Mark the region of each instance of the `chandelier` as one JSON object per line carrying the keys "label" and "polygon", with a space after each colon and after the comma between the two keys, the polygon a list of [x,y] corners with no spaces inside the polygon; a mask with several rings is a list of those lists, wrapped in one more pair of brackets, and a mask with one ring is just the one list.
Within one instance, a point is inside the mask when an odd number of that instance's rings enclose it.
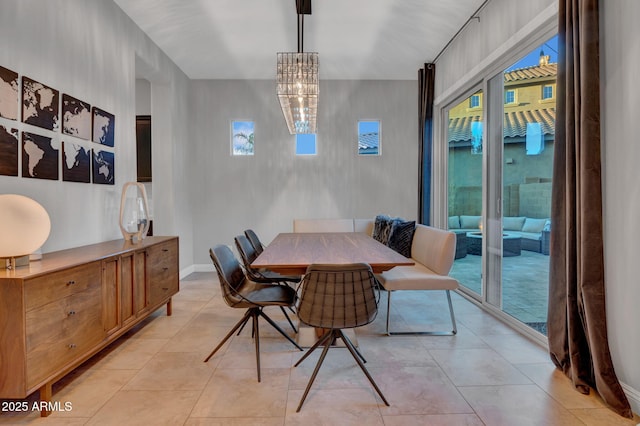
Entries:
{"label": "chandelier", "polygon": [[318,52],[303,52],[303,42],[304,14],[311,14],[311,0],[297,0],[296,5],[298,20],[298,52],[277,52],[277,93],[289,132],[292,134],[317,133],[317,106],[319,90],[318,59]]}

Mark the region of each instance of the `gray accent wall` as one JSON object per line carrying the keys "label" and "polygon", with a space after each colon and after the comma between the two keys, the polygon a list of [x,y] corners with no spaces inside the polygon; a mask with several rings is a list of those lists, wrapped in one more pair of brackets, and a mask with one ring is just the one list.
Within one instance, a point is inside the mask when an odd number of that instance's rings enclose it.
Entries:
{"label": "gray accent wall", "polygon": [[[417,117],[417,81],[321,81],[318,119],[317,156],[295,156],[295,136],[289,134],[276,95],[274,81],[254,80],[200,80],[191,82],[190,124],[193,130],[189,146],[194,236],[194,264],[209,266],[208,248],[216,244],[232,244],[234,236],[252,227],[266,244],[280,232],[291,232],[293,218],[373,218],[378,212],[413,219],[417,216],[418,148]],[[381,156],[357,156],[357,123],[358,119],[377,119],[381,121]],[[255,122],[255,156],[231,156],[231,120],[249,120]]]}

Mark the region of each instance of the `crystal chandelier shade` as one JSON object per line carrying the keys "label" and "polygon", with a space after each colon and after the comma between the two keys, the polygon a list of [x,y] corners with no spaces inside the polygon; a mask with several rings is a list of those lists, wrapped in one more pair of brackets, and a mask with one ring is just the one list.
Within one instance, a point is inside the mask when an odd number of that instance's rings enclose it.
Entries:
{"label": "crystal chandelier shade", "polygon": [[316,119],[317,115],[317,106],[319,90],[319,79],[318,70],[319,62],[317,52],[286,52],[277,54],[277,93],[289,132],[293,134],[316,133],[317,129]]}

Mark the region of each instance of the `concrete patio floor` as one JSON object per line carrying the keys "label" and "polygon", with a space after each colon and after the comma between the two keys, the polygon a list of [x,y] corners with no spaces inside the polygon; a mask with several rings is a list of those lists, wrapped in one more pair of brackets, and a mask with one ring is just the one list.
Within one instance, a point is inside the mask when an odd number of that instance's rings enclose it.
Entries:
{"label": "concrete patio floor", "polygon": [[[502,310],[523,323],[547,323],[549,256],[534,252],[522,250],[520,256],[508,257],[503,257],[502,280]],[[481,277],[482,271],[481,256],[467,254],[464,258],[455,260],[450,275],[458,280],[462,286],[466,287],[479,294],[481,290]]]}

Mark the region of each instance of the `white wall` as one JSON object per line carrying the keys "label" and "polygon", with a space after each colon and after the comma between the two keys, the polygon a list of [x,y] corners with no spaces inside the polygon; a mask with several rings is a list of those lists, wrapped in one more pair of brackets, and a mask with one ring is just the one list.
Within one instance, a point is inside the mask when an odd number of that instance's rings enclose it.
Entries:
{"label": "white wall", "polygon": [[[193,128],[191,156],[192,174],[191,200],[194,208],[194,263],[209,266],[208,249],[217,243],[233,244],[233,237],[252,227],[264,241],[268,242],[280,232],[291,232],[293,218],[332,218],[373,217],[380,212],[414,219],[417,214],[418,148],[417,117],[417,81],[321,81],[320,93],[317,146],[318,156],[294,156],[294,136],[289,135],[277,98],[274,81],[200,80],[191,82],[191,124]],[[359,119],[381,119],[381,157],[358,157],[357,152],[357,123]],[[255,156],[231,157],[230,152],[231,120],[250,120],[255,122]]]}
{"label": "white wall", "polygon": [[640,414],[640,333],[637,328],[640,323],[640,288],[637,269],[638,243],[640,236],[640,175],[637,170],[640,157],[637,123],[640,112],[640,86],[638,78],[640,67],[640,27],[637,22],[640,15],[640,3],[636,0],[620,0],[613,2],[600,0],[601,28],[600,36],[601,50],[602,140],[604,163],[604,215],[607,317],[610,346],[616,372],[631,400],[635,412]]}
{"label": "white wall", "polygon": [[[634,267],[637,262],[637,242],[640,237],[640,222],[637,217],[640,210],[640,176],[637,172],[640,149],[634,124],[640,114],[640,105],[637,72],[640,67],[640,29],[637,24],[637,18],[640,14],[640,2],[633,0],[606,1],[600,0],[601,28],[603,159],[606,288],[609,343],[616,372],[635,412],[640,412],[640,364],[637,359],[640,352],[640,334],[636,329],[640,321],[640,311],[637,307],[640,300],[640,288]],[[557,2],[553,0],[518,2],[510,0],[492,0],[481,12],[480,21],[473,21],[436,63],[435,113],[479,82],[485,73],[501,70],[510,61],[509,52],[514,48],[532,47],[540,42],[539,35],[557,22]],[[435,137],[443,133],[441,122],[436,122]],[[436,173],[442,173],[435,164]]]}
{"label": "white wall", "polygon": [[[185,181],[178,176],[184,176],[184,143],[188,130],[186,123],[188,80],[184,75],[112,1],[21,0],[0,2],[0,65],[27,76],[60,91],[99,107],[115,115],[115,186],[74,183],[17,177],[0,176],[0,193],[18,193],[34,198],[46,208],[52,220],[52,231],[42,250],[46,252],[113,239],[122,238],[117,224],[122,184],[136,179],[135,148],[135,79],[137,65],[143,63],[151,81],[163,83],[164,96],[157,96],[162,103],[151,107],[162,109],[157,113],[164,116],[166,131],[154,142],[170,152],[157,162],[165,174],[154,187],[162,192],[164,200],[159,208],[156,202],[154,226],[157,234],[181,234],[180,254],[181,266],[192,264],[191,232],[175,219],[180,216],[189,225],[190,209],[183,196]],[[3,120],[0,124],[42,134],[46,132],[19,122]],[[50,133],[56,143],[64,140],[59,131]]]}

